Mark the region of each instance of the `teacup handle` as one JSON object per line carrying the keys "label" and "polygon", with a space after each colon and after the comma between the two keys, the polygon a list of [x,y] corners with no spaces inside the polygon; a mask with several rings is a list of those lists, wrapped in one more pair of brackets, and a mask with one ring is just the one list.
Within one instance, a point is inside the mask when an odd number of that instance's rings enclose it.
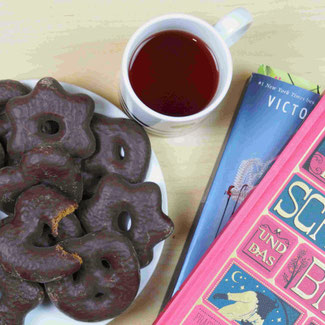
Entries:
{"label": "teacup handle", "polygon": [[217,31],[225,41],[229,47],[239,40],[244,34],[252,23],[253,19],[251,13],[244,8],[236,8],[228,14],[221,18],[216,25],[214,25]]}

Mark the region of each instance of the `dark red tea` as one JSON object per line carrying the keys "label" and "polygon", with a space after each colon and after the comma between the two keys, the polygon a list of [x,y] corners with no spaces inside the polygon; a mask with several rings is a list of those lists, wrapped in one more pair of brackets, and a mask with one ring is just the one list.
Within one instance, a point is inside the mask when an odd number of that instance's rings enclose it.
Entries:
{"label": "dark red tea", "polygon": [[200,39],[194,35],[186,32],[173,30],[156,33],[144,41],[138,48],[133,55],[129,68],[129,76],[131,84],[135,92],[142,102],[152,109],[163,114],[173,116],[187,116],[197,113],[205,108],[209,104],[215,93],[217,88],[219,76],[215,59],[207,45]]}

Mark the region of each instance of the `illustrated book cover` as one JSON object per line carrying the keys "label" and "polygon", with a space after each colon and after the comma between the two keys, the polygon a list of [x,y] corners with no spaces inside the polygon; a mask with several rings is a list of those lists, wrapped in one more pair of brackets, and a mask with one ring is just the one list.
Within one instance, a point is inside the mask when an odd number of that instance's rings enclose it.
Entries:
{"label": "illustrated book cover", "polygon": [[197,324],[202,325],[240,324],[244,325],[279,324],[291,325],[295,324],[320,325],[325,323],[325,136],[325,97],[323,97],[291,140],[255,189],[251,192],[192,272],[158,318],[154,324],[183,325]]}
{"label": "illustrated book cover", "polygon": [[231,216],[269,168],[281,150],[317,103],[320,97],[320,87],[304,79],[265,65],[261,65],[257,73],[253,73],[249,79],[245,88],[228,136],[225,142],[224,149],[219,157],[185,244],[165,297],[163,306],[167,303],[193,269],[203,255],[226,224]]}

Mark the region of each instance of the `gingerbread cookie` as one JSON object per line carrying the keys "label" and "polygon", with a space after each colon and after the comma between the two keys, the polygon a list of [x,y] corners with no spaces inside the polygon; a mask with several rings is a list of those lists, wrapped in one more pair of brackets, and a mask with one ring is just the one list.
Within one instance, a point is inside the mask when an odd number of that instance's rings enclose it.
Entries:
{"label": "gingerbread cookie", "polygon": [[12,220],[4,224],[0,229],[0,263],[6,271],[16,277],[30,281],[42,283],[53,281],[78,271],[81,265],[82,261],[78,255],[68,253],[59,245],[48,247],[37,247],[35,244],[39,239],[43,232],[44,224],[49,227],[54,238],[58,236],[58,226],[60,221],[65,217],[73,212],[77,208],[77,204],[59,193],[58,191],[43,185],[39,185],[26,190],[18,199],[16,203],[15,210]]}
{"label": "gingerbread cookie", "polygon": [[71,94],[65,91],[61,85],[53,78],[43,78],[37,84],[31,93],[23,97],[16,97],[11,99],[6,106],[6,112],[12,126],[12,133],[8,143],[8,151],[11,156],[18,157],[25,152],[41,145],[56,145],[66,150],[73,157],[87,158],[93,154],[95,150],[95,139],[90,128],[90,123],[94,110],[94,102],[89,96],[82,94]]}
{"label": "gingerbread cookie", "polygon": [[27,95],[30,91],[30,89],[21,83],[17,81],[8,79],[9,80],[0,80],[0,114],[4,112],[5,108],[5,106],[10,99],[18,96],[22,96]]}
{"label": "gingerbread cookie", "polygon": [[[53,246],[59,243],[60,241],[71,238],[78,238],[83,236],[84,232],[78,219],[74,213],[72,213],[61,220],[58,227],[58,236],[56,237],[52,236],[51,228],[45,224],[43,228],[43,231],[39,239],[34,242],[34,245],[38,247],[46,247]],[[13,220],[13,215],[10,215],[0,220],[0,227]]]}
{"label": "gingerbread cookie", "polygon": [[[137,184],[130,184],[117,174],[110,174],[102,178],[97,188],[95,195],[90,199],[82,202],[78,211],[79,218],[86,232],[90,232],[99,231],[105,229],[109,231],[118,231],[130,239],[134,246],[140,262],[141,267],[148,265],[151,261],[153,257],[153,248],[156,244],[169,236],[173,231],[173,223],[168,216],[163,213],[161,207],[161,192],[159,186],[154,183],[148,182]],[[130,227],[125,223],[130,216]]]}
{"label": "gingerbread cookie", "polygon": [[1,294],[0,307],[0,325],[23,325],[24,319],[28,312],[35,308],[35,307],[41,303],[44,297],[44,292],[41,286],[37,283],[28,282],[14,277],[9,274],[0,266],[0,290]]}
{"label": "gingerbread cookie", "polygon": [[69,154],[62,149],[51,146],[43,146],[31,150],[23,155],[18,166],[11,167],[7,167],[0,169],[0,209],[8,214],[13,212],[15,202],[18,196],[25,190],[36,184],[43,183],[56,187],[70,198],[77,202],[82,199],[83,185],[79,167],[69,155]]}
{"label": "gingerbread cookie", "polygon": [[90,187],[99,180],[97,178],[103,176],[109,173],[116,173],[122,176],[131,183],[138,183],[144,180],[148,169],[151,153],[151,148],[149,139],[146,133],[142,127],[132,120],[120,118],[109,118],[100,114],[95,114],[91,123],[91,128],[95,136],[97,144],[95,154],[88,159],[84,160],[82,170],[92,176],[92,180],[89,176],[86,179],[86,189]]}
{"label": "gingerbread cookie", "polygon": [[58,231],[58,235],[56,238],[52,235],[50,227],[44,224],[43,232],[40,238],[34,244],[39,247],[46,247],[53,246],[57,244],[63,240],[71,238],[78,238],[84,235],[84,232],[78,219],[75,214],[71,214],[66,217],[62,219],[62,220],[59,224]]}
{"label": "gingerbread cookie", "polygon": [[137,293],[140,281],[139,264],[133,247],[127,238],[117,233],[102,231],[103,232],[91,233],[79,239],[71,239],[61,242],[62,247],[71,253],[76,253],[82,258],[83,262],[82,266],[79,271],[72,275],[45,285],[48,294],[51,300],[60,310],[76,320],[90,322],[99,321],[115,317],[124,311],[133,301]]}

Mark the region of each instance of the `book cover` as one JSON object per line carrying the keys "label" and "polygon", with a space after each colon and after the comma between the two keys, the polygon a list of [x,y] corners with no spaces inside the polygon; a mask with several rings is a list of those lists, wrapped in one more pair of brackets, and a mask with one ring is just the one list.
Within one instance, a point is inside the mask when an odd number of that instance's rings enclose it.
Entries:
{"label": "book cover", "polygon": [[219,156],[215,168],[185,244],[182,253],[166,294],[163,304],[164,306],[190,273],[216,237],[245,198],[258,182],[273,162],[275,158],[319,100],[319,86],[300,78],[262,64],[258,69],[259,73],[253,73],[248,81],[243,94],[223,151]]}
{"label": "book cover", "polygon": [[256,188],[246,199],[222,233],[221,233],[154,324],[187,324],[207,324],[211,325],[230,324],[287,324],[325,324],[325,133],[325,97],[323,97]]}

